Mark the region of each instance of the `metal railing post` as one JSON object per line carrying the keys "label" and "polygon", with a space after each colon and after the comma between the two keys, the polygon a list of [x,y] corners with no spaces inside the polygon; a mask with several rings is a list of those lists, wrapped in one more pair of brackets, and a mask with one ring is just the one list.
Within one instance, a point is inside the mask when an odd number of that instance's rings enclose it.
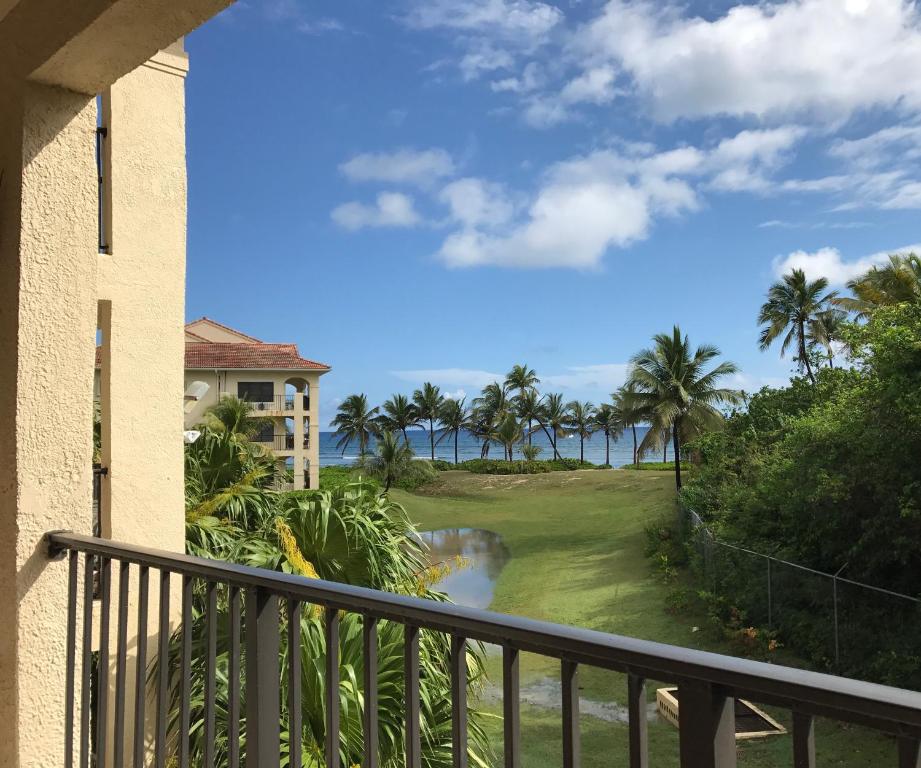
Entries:
{"label": "metal railing post", "polygon": [[246,637],[246,690],[247,764],[250,768],[267,768],[278,765],[280,751],[279,610],[278,597],[259,587],[247,588],[245,617]]}
{"label": "metal railing post", "polygon": [[767,623],[769,628],[773,628],[773,616],[772,593],[772,558],[767,557],[767,616],[768,616]]}
{"label": "metal railing post", "polygon": [[679,724],[680,762],[681,768],[736,768],[736,752],[734,699],[713,684],[700,681],[687,681],[679,684]]}

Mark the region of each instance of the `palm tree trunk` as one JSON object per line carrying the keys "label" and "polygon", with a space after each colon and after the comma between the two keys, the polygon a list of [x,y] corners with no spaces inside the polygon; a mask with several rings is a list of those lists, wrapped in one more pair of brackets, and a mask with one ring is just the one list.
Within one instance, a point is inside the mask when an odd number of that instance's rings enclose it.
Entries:
{"label": "palm tree trunk", "polygon": [[675,466],[676,487],[680,492],[682,485],[681,477],[680,454],[680,440],[677,419],[672,428],[673,445]]}
{"label": "palm tree trunk", "polygon": [[610,436],[606,431],[605,435],[606,441],[606,464],[610,466]]}
{"label": "palm tree trunk", "polygon": [[455,430],[454,439],[454,452],[455,464],[458,465],[458,440],[459,430]]}
{"label": "palm tree trunk", "polygon": [[584,464],[584,437],[580,434],[580,464]]}
{"label": "palm tree trunk", "polygon": [[539,424],[547,436],[553,450],[553,458],[555,459],[557,458],[556,445],[554,439],[549,431],[543,423],[539,421]]}
{"label": "palm tree trunk", "polygon": [[532,444],[532,420],[533,419],[529,418],[528,423],[528,445],[531,446]]}
{"label": "palm tree trunk", "polygon": [[633,465],[637,466],[637,454],[638,448],[637,443],[636,424],[631,424],[632,433],[633,439]]}
{"label": "palm tree trunk", "polygon": [[409,443],[407,432],[405,427],[401,427],[401,431],[404,438],[404,442],[408,447]]}
{"label": "palm tree trunk", "polygon": [[805,341],[805,331],[803,322],[800,320],[798,333],[799,337],[800,359],[804,366],[808,376],[812,384],[817,383],[809,361]]}
{"label": "palm tree trunk", "polygon": [[431,456],[431,460],[433,461],[435,460],[434,439],[434,434],[433,421],[430,417],[429,421],[430,425],[430,434]]}
{"label": "palm tree trunk", "polygon": [[834,361],[833,363],[834,356],[833,352],[830,346],[829,345],[828,353],[828,357],[830,369],[834,370]]}

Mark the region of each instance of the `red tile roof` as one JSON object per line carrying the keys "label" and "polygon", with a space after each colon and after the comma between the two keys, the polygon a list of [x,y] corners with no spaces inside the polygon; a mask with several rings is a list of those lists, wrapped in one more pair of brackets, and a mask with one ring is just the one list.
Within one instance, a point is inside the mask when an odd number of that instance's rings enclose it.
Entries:
{"label": "red tile roof", "polygon": [[[236,329],[226,325],[206,316],[203,316],[186,324],[186,330],[189,331],[189,326],[202,322],[207,323],[239,336],[253,343],[263,343],[261,340],[244,333]],[[190,332],[194,334],[194,330]]]}
{"label": "red tile roof", "polygon": [[[330,366],[303,358],[299,355],[296,345],[291,344],[187,342],[185,348],[185,368],[195,370],[218,369],[255,369],[330,371]],[[96,347],[95,368],[101,368],[101,347]]]}
{"label": "red tile roof", "polygon": [[328,371],[330,367],[321,363],[302,358],[295,344],[241,343],[188,343],[185,349],[185,369],[267,369]]}

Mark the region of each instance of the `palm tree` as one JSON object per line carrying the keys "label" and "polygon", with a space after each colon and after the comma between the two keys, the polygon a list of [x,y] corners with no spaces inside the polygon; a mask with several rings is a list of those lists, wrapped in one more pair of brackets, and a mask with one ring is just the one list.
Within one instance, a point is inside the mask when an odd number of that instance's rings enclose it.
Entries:
{"label": "palm tree", "polygon": [[380,425],[388,431],[400,431],[405,443],[409,445],[407,430],[411,427],[419,425],[420,421],[415,405],[404,394],[396,394],[382,404],[383,413],[378,417]]}
{"label": "palm tree", "polygon": [[837,298],[834,302],[848,310],[857,312],[861,316],[865,316],[877,307],[905,303],[921,303],[921,257],[914,253],[889,255],[889,263],[871,268],[863,275],[849,282],[847,286],[856,296]]}
{"label": "palm tree", "polygon": [[458,438],[461,430],[468,428],[470,420],[470,416],[465,404],[465,399],[457,400],[448,397],[443,404],[439,414],[439,420],[445,430],[438,440],[439,443],[449,435],[454,435],[454,463],[458,465]]}
{"label": "palm tree", "polygon": [[539,420],[541,407],[539,393],[534,389],[525,389],[514,398],[514,405],[515,413],[522,422],[526,422],[528,426],[527,433],[528,446],[532,444],[533,424],[534,420]]}
{"label": "palm tree", "polygon": [[820,311],[810,322],[808,328],[808,337],[811,343],[825,348],[830,368],[834,369],[834,345],[842,342],[842,330],[847,318],[846,312],[838,309],[831,308]]}
{"label": "palm tree", "polygon": [[624,420],[622,412],[617,408],[616,404],[605,403],[599,406],[594,415],[594,425],[596,429],[604,434],[606,445],[606,455],[605,464],[610,466],[610,441],[612,437],[616,439],[623,433],[624,426]]}
{"label": "palm tree", "polygon": [[413,400],[419,420],[428,422],[428,430],[430,438],[431,454],[432,462],[435,458],[435,446],[434,425],[439,419],[439,413],[445,399],[438,386],[426,382],[421,389],[414,390]]}
{"label": "palm tree", "polygon": [[572,432],[579,435],[580,441],[580,464],[584,462],[584,443],[586,439],[590,439],[593,432],[595,411],[593,404],[589,402],[570,401],[567,406],[567,423]]}
{"label": "palm tree", "polygon": [[794,269],[769,288],[767,300],[760,309],[758,323],[763,326],[759,340],[761,351],[766,350],[775,340],[783,335],[781,350],[782,356],[795,340],[797,347],[797,361],[799,366],[805,370],[811,382],[816,383],[809,359],[807,326],[830,300],[834,300],[838,295],[834,292],[825,293],[829,283],[824,277],[810,282],[802,269]]}
{"label": "palm tree", "polygon": [[642,404],[637,400],[635,388],[628,382],[612,394],[613,407],[619,411],[622,415],[624,426],[631,428],[633,441],[633,465],[637,466],[639,457],[638,450],[638,444],[636,427],[651,415],[644,410]]}
{"label": "palm tree", "polygon": [[521,439],[522,433],[522,429],[521,425],[513,414],[508,413],[497,426],[490,438],[503,445],[507,459],[510,463],[513,459],[514,445]]}
{"label": "palm tree", "polygon": [[478,397],[473,399],[472,424],[471,432],[482,441],[481,457],[485,458],[488,456],[492,434],[505,417],[511,410],[512,404],[504,387],[496,381],[485,386]]}
{"label": "palm tree", "polygon": [[642,350],[632,358],[629,380],[635,390],[635,397],[640,406],[651,414],[652,426],[640,447],[641,452],[656,442],[658,431],[669,429],[672,437],[677,489],[681,488],[680,450],[682,442],[704,431],[721,427],[724,418],[715,405],[740,402],[742,398],[739,391],[716,386],[719,380],[738,371],[732,362],[722,362],[706,373],[705,366],[720,355],[719,349],[710,345],[702,345],[692,352],[687,336],[682,336],[679,326],[674,326],[672,334],[658,334],[653,339],[653,347]]}
{"label": "palm tree", "polygon": [[252,417],[251,404],[234,396],[224,396],[216,403],[208,408],[204,416],[204,424],[216,431],[226,431],[250,441],[267,426],[272,423],[270,419],[263,417]]}
{"label": "palm tree", "polygon": [[407,442],[400,442],[392,431],[384,431],[380,436],[377,442],[377,455],[367,464],[374,474],[383,479],[385,483],[384,492],[388,492],[393,484],[406,470],[413,458],[414,454]]}
{"label": "palm tree", "polygon": [[504,383],[504,387],[507,392],[516,391],[519,396],[527,390],[534,389],[540,381],[534,370],[527,367],[527,365],[514,365],[507,375]]}
{"label": "palm tree", "polygon": [[347,447],[353,440],[357,440],[359,444],[359,455],[364,456],[367,452],[368,442],[372,436],[379,434],[379,430],[376,418],[379,410],[377,407],[369,409],[367,397],[364,393],[349,395],[339,406],[335,417],[332,422],[335,428],[335,434],[341,436],[336,446],[344,454]]}
{"label": "palm tree", "polygon": [[563,402],[563,395],[558,393],[549,393],[542,398],[538,421],[551,444],[554,459],[561,458],[557,448],[557,438],[566,435],[566,428],[567,420],[566,407]]}

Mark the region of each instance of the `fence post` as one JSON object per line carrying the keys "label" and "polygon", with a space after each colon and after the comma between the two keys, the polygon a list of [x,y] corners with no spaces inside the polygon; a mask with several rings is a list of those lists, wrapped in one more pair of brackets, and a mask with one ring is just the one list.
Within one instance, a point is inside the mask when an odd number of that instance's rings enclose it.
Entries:
{"label": "fence post", "polygon": [[246,653],[247,765],[262,767],[277,763],[280,752],[280,715],[279,644],[280,638],[278,597],[258,587],[247,589],[245,622],[246,626]]}
{"label": "fence post", "polygon": [[679,710],[679,744],[681,768],[736,768],[735,715],[734,699],[718,687],[703,681],[680,681],[678,690]]}

